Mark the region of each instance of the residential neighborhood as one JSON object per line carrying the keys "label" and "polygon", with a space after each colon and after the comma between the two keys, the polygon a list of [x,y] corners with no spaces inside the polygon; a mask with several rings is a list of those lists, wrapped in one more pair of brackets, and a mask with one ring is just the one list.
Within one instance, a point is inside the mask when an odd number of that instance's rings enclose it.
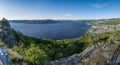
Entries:
{"label": "residential neighborhood", "polygon": [[116,24],[118,25],[92,25],[91,29],[87,32],[89,32],[93,34],[98,34],[108,32],[114,32],[116,30],[120,30],[120,24]]}

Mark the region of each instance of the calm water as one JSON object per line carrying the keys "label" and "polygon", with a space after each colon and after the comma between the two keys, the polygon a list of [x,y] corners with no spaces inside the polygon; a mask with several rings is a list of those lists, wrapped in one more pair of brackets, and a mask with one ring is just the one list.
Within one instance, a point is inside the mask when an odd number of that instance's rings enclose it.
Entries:
{"label": "calm water", "polygon": [[60,23],[48,24],[32,24],[18,23],[10,23],[12,28],[13,28],[18,31],[19,31],[28,36],[30,36],[40,38],[45,38],[49,39],[58,40],[72,38],[79,37],[85,34],[85,32],[91,27],[84,22],[62,22],[64,23]]}

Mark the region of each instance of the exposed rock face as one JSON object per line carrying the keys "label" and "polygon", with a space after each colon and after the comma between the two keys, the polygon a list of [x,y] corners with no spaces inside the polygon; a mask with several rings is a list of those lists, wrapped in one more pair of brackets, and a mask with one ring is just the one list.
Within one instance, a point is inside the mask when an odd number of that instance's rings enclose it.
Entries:
{"label": "exposed rock face", "polygon": [[80,54],[75,54],[71,56],[66,58],[63,58],[59,60],[47,62],[45,65],[78,65],[78,61],[79,62],[81,58]]}
{"label": "exposed rock face", "polygon": [[17,41],[13,34],[9,31],[7,30],[3,30],[1,34],[1,36],[2,40],[6,42],[9,47],[14,47],[12,46],[17,45]]}
{"label": "exposed rock face", "polygon": [[3,18],[2,22],[1,20],[0,23],[1,36],[2,42],[3,40],[6,44],[7,42],[8,47],[12,48],[15,44],[16,46],[18,42],[17,41],[11,30],[11,28],[9,22],[5,19]]}
{"label": "exposed rock face", "polygon": [[[119,65],[119,61],[120,63],[119,58],[119,51],[118,50],[120,47],[116,46],[118,45],[114,43],[113,45],[113,43],[109,43],[108,45],[108,43],[103,41],[104,42],[99,42],[94,45],[91,46],[85,49],[84,51],[79,54],[75,54],[69,57],[60,59],[61,60],[50,61],[45,64],[46,65],[109,65],[107,64],[114,65]],[[116,52],[116,48],[118,48],[117,50]],[[115,56],[117,57],[114,57]]]}
{"label": "exposed rock face", "polygon": [[23,60],[23,56],[22,56],[16,52],[11,49],[8,49],[8,53],[16,58],[20,58],[18,59]]}

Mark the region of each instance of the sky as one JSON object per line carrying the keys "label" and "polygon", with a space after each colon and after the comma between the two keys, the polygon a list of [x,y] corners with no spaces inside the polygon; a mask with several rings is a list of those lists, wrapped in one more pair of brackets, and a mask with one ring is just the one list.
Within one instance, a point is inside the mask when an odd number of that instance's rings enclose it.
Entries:
{"label": "sky", "polygon": [[103,19],[116,18],[120,18],[120,0],[0,0],[0,20],[3,16],[4,17],[10,20],[16,19],[14,20],[30,19],[30,20],[35,19],[58,19],[62,20],[60,19],[69,20],[67,19],[72,20],[76,20],[80,19],[78,20],[89,19]]}

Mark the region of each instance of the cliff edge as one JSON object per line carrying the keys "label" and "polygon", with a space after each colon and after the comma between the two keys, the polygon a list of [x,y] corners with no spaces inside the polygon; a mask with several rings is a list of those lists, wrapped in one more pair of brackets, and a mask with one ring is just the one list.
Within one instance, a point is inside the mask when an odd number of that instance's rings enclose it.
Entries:
{"label": "cliff edge", "polygon": [[15,37],[12,32],[12,29],[8,21],[4,18],[0,21],[0,30],[1,36],[0,34],[1,41],[3,41],[7,46],[11,48],[15,45],[17,45],[18,42],[17,41]]}

